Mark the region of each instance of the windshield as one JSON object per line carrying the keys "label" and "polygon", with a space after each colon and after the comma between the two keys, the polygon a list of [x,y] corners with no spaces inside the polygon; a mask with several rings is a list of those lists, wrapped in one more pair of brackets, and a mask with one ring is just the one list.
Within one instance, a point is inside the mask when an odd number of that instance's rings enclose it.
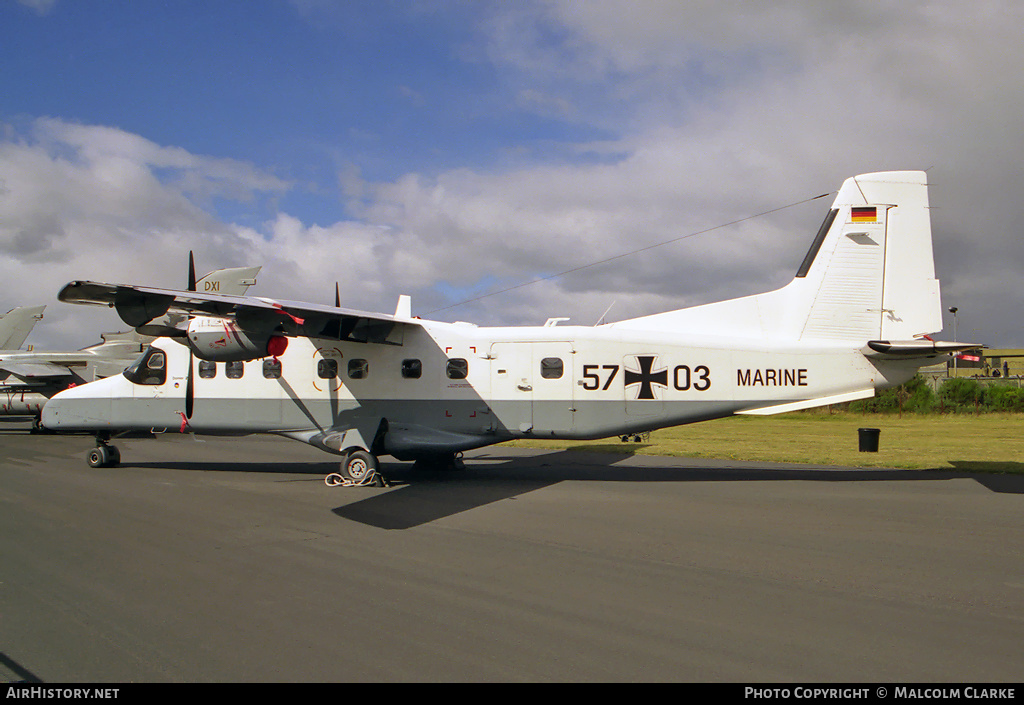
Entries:
{"label": "windshield", "polygon": [[143,385],[162,385],[166,380],[166,356],[163,350],[155,347],[149,347],[144,354],[123,372],[124,376],[133,383]]}

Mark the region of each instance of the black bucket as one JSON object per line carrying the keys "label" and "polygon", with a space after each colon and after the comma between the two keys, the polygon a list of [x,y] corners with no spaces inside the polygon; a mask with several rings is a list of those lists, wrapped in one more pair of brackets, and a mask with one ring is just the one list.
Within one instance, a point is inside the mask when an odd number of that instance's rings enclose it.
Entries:
{"label": "black bucket", "polygon": [[880,429],[874,428],[858,428],[859,446],[859,452],[878,452],[879,447]]}

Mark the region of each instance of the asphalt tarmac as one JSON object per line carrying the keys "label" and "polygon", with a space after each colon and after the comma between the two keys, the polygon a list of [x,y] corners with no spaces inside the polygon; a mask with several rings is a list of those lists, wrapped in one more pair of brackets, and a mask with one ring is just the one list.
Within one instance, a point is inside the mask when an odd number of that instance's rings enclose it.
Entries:
{"label": "asphalt tarmac", "polygon": [[336,468],[335,458],[293,441],[265,437],[196,440],[178,436],[121,442],[122,466],[91,470],[84,461],[91,439],[28,435],[7,425],[0,432],[0,681],[41,683],[214,682],[414,682],[661,681],[738,682],[1018,682],[1024,669],[1024,476],[966,475],[953,472],[858,470],[490,447],[467,455],[467,471],[419,475],[408,463],[383,463],[391,487],[329,488],[322,479]]}

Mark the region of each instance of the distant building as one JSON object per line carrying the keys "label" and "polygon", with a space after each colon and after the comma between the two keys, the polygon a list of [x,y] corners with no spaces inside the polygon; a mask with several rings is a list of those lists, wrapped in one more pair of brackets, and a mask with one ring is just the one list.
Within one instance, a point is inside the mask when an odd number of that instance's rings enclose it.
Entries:
{"label": "distant building", "polygon": [[[1018,378],[1024,376],[1024,349],[979,349],[981,360],[972,364],[976,365],[975,372],[978,376]],[[958,370],[960,365],[965,360],[958,360]]]}
{"label": "distant building", "polygon": [[964,352],[955,358],[950,358],[946,363],[921,369],[921,374],[936,387],[945,379],[951,377],[960,377],[979,378],[991,381],[1006,379],[1019,386],[1024,378],[1024,349],[1000,349],[979,348]]}

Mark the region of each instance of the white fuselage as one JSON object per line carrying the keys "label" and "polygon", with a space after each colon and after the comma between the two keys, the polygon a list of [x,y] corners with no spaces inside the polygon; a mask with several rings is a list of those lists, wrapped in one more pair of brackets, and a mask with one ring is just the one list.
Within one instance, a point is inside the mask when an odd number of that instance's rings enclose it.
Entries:
{"label": "white fuselage", "polygon": [[[338,453],[355,446],[370,447],[386,422],[380,451],[400,457],[452,452],[520,437],[584,439],[650,430],[807,400],[870,396],[875,388],[904,382],[918,367],[873,361],[848,345],[766,347],[763,340],[716,339],[606,327],[551,326],[530,328],[488,328],[425,321],[407,331],[401,346],[295,338],[280,357],[237,363],[203,363],[171,339],[158,339],[153,346],[167,354],[162,376],[117,376],[63,392],[44,409],[43,424],[56,430],[190,432],[212,434],[280,433]],[[190,363],[192,404],[187,407]]]}

